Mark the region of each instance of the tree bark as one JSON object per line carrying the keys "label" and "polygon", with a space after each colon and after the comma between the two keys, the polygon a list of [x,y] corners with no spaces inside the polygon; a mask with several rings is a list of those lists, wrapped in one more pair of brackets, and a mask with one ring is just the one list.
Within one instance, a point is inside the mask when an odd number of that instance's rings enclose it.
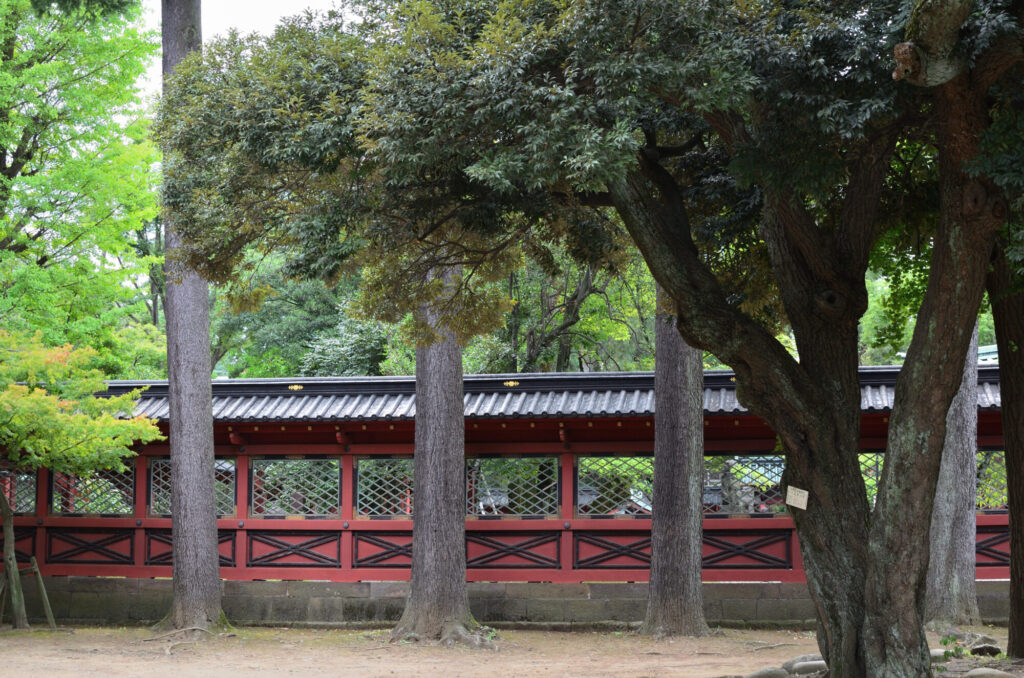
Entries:
{"label": "tree bark", "polygon": [[658,280],[677,303],[681,332],[691,345],[710,349],[735,371],[739,400],[765,419],[779,435],[788,457],[783,484],[810,491],[807,508],[793,510],[811,595],[817,607],[820,647],[828,662],[831,678],[930,675],[930,658],[923,630],[925,584],[928,560],[929,521],[919,518],[931,514],[945,430],[945,416],[962,378],[962,366],[977,313],[988,256],[1002,217],[988,186],[969,181],[962,173],[966,158],[973,157],[985,117],[974,102],[965,103],[960,81],[945,84],[935,113],[948,123],[941,129],[943,204],[927,289],[906,363],[897,384],[885,465],[874,510],[870,509],[858,462],[860,397],[857,369],[857,325],[867,303],[864,278],[895,133],[878,132],[849,156],[850,177],[838,222],[823,230],[799,198],[782,187],[765,191],[765,213],[761,229],[800,354],[798,363],[763,328],[733,309],[713,274],[703,263],[691,235],[680,190],[673,177],[644,151],[639,152],[639,168],[609,186],[610,199]]}
{"label": "tree bark", "polygon": [[23,590],[15,552],[15,538],[13,526],[13,510],[4,492],[0,491],[0,516],[2,516],[3,541],[3,559],[8,591],[10,595],[12,614],[12,626],[16,629],[30,629],[26,610]]}
{"label": "tree bark", "polygon": [[930,524],[919,516],[931,516],[945,437],[946,414],[962,380],[964,360],[978,312],[995,237],[1007,214],[997,189],[988,182],[973,179],[964,173],[969,161],[977,155],[980,136],[989,123],[985,98],[973,96],[968,75],[962,75],[935,89],[935,113],[940,123],[936,126],[939,151],[940,214],[927,287],[907,357],[896,384],[885,463],[871,523],[867,584],[868,615],[864,631],[869,676],[927,676],[930,669],[929,651],[924,632]]}
{"label": "tree bark", "polygon": [[[166,289],[165,314],[167,329],[169,387],[169,437],[172,471],[173,598],[169,622],[175,628],[208,628],[220,623],[222,615],[214,483],[214,462],[208,296],[208,285],[199,275],[181,265],[177,256],[183,245],[172,214],[165,214]],[[188,53],[201,47],[201,0],[162,0],[163,71],[165,82],[177,65]]]}
{"label": "tree bark", "polygon": [[974,471],[977,461],[978,327],[976,323],[965,362],[961,384],[946,416],[946,433],[931,522],[930,541],[931,552],[927,576],[926,619],[939,632],[951,625],[972,625],[981,623],[975,586],[977,477]]}
{"label": "tree bark", "polygon": [[702,636],[709,632],[703,613],[702,582],[703,460],[703,375],[702,352],[686,345],[675,325],[675,315],[665,310],[672,302],[659,286],[657,292],[658,314],[656,318],[654,483],[652,504],[651,565],[647,612],[639,633],[659,637],[683,635]]}
{"label": "tree bark", "polygon": [[417,640],[478,645],[485,641],[477,632],[478,625],[470,613],[466,588],[464,410],[461,350],[453,332],[439,324],[436,312],[424,306],[419,312],[438,336],[434,342],[416,349],[416,391],[414,477],[414,517],[410,593],[401,619],[391,634],[391,640]]}
{"label": "tree bark", "polygon": [[1021,289],[1021,279],[1013,271],[1004,254],[1000,249],[987,276],[986,283],[993,312],[1000,367],[1000,385],[1007,482],[1010,541],[1010,602],[1008,656],[1024,657],[1024,349],[1024,293]]}

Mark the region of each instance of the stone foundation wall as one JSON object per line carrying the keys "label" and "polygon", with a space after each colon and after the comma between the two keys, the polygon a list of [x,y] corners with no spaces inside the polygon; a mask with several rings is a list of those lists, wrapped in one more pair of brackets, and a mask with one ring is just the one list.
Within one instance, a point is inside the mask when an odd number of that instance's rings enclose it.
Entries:
{"label": "stone foundation wall", "polygon": [[[368,626],[388,625],[400,618],[408,590],[408,582],[372,582],[350,583],[296,581],[223,581],[223,606],[228,619],[241,625]],[[648,589],[647,583],[594,583],[572,584],[528,583],[470,583],[469,594],[473,615],[482,622],[504,626],[540,624],[567,629],[605,624],[625,625],[643,619]],[[172,595],[170,580],[81,577],[44,577],[49,598],[58,623],[115,624],[143,624],[155,622],[168,612]],[[704,611],[710,625],[733,626],[786,626],[813,627],[814,607],[804,583],[705,583],[704,588]],[[1006,624],[1009,612],[1008,581],[978,581],[979,606],[985,622]],[[43,611],[35,578],[23,578],[28,614],[36,622],[43,622]]]}

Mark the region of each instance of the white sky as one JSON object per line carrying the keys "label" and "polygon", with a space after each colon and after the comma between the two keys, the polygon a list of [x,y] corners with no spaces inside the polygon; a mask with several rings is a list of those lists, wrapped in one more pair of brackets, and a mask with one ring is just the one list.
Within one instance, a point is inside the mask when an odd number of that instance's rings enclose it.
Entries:
{"label": "white sky", "polygon": [[[270,34],[281,18],[298,14],[309,8],[316,10],[327,10],[334,4],[334,0],[202,0],[202,33],[205,42],[234,28],[243,34],[253,32]],[[161,0],[143,0],[146,26],[159,31],[160,22]],[[143,90],[150,96],[158,94],[160,86],[160,60],[158,57],[148,70]]]}

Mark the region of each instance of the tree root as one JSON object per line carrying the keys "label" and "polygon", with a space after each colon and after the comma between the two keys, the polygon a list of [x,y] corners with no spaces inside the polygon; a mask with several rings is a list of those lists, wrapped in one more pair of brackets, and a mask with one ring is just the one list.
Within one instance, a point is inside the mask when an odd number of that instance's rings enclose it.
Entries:
{"label": "tree root", "polygon": [[176,629],[150,638],[143,639],[143,642],[147,642],[159,640],[178,634],[190,632],[203,632],[214,636],[214,632],[202,627],[194,626],[180,629]]}
{"label": "tree root", "polygon": [[425,642],[446,647],[460,646],[475,649],[499,650],[495,642],[497,635],[493,629],[476,624],[468,624],[461,622],[447,622],[437,634],[422,634],[410,625],[400,625],[393,630],[390,636],[390,642]]}

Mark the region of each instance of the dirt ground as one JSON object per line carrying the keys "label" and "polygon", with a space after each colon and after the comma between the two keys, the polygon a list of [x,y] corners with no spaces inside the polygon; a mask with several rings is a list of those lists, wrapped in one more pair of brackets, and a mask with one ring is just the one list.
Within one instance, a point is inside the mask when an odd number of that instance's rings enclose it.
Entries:
{"label": "dirt ground", "polygon": [[[387,643],[387,631],[313,630],[245,628],[198,643],[174,645],[175,637],[156,638],[148,629],[75,628],[72,632],[0,632],[0,678],[40,678],[44,676],[182,678],[197,676],[265,677],[282,676],[385,678],[393,676],[435,678],[575,676],[582,678],[684,676],[688,678],[706,678],[745,674],[766,666],[777,666],[796,655],[818,652],[813,633],[787,631],[722,630],[710,638],[657,641],[624,633],[501,631],[496,650],[447,649],[428,645]],[[1006,629],[979,629],[1005,643]],[[1024,664],[1013,667],[1004,660],[998,666],[1024,677]],[[956,677],[966,668],[951,664],[942,676]],[[939,647],[938,636],[930,637],[933,647]]]}

